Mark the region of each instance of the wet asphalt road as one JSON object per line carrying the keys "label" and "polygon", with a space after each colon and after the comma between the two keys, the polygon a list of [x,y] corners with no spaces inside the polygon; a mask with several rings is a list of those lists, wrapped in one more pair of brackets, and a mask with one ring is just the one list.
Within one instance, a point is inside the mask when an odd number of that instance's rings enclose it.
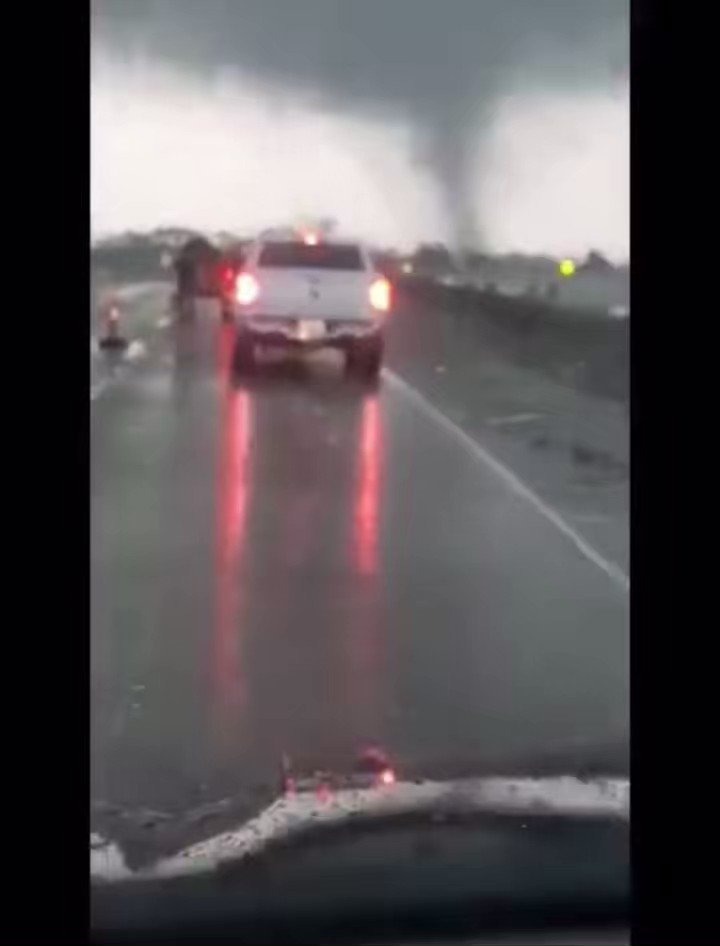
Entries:
{"label": "wet asphalt road", "polygon": [[237,386],[228,373],[233,330],[203,319],[178,335],[168,331],[146,362],[93,405],[91,519],[92,796],[96,801],[179,810],[274,779],[283,755],[333,766],[367,743],[381,743],[402,768],[437,770],[445,759],[477,760],[479,767],[498,759],[535,757],[570,746],[593,746],[624,739],[628,725],[628,594],[430,413],[391,374],[373,391],[344,377],[336,355],[268,366],[251,385]]}

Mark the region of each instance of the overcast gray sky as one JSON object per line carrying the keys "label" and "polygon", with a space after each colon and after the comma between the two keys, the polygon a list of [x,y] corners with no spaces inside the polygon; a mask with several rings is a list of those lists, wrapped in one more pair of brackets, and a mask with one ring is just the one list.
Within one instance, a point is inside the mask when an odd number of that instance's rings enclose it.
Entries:
{"label": "overcast gray sky", "polygon": [[492,249],[579,253],[592,245],[623,258],[628,248],[628,0],[93,0],[92,207],[94,229],[104,231],[169,223],[243,230],[308,214],[336,216],[345,227],[382,242],[407,243],[421,239],[476,240]]}

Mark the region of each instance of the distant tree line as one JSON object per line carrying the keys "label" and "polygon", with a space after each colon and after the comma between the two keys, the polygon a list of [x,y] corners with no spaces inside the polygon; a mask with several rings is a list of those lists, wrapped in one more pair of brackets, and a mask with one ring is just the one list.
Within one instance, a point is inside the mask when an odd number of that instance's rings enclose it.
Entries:
{"label": "distant tree line", "polygon": [[[133,279],[146,279],[159,278],[168,272],[168,261],[174,262],[181,255],[191,253],[226,260],[236,266],[241,265],[247,240],[224,231],[209,239],[190,229],[179,227],[162,227],[146,233],[127,232],[118,237],[97,242],[92,249],[92,263],[99,268]],[[375,265],[389,274],[397,272],[402,264],[410,262],[417,272],[438,274],[455,273],[459,268],[477,271],[498,265],[509,265],[541,271],[552,270],[558,262],[548,257],[519,254],[496,255],[469,249],[454,253],[442,242],[423,242],[409,255],[402,255],[392,248],[376,249],[373,253]],[[602,273],[615,271],[615,267],[598,251],[592,249],[583,262],[578,262],[577,273]],[[336,222],[328,218],[319,222],[324,232],[332,233]]]}
{"label": "distant tree line", "polygon": [[236,265],[241,264],[246,242],[232,234],[224,232],[217,235],[216,241],[209,239],[191,230],[177,227],[156,228],[148,233],[127,232],[119,236],[97,241],[91,250],[91,262],[95,268],[109,272],[117,278],[136,280],[158,279],[168,275],[178,258],[189,256],[207,261],[218,262],[224,259]]}

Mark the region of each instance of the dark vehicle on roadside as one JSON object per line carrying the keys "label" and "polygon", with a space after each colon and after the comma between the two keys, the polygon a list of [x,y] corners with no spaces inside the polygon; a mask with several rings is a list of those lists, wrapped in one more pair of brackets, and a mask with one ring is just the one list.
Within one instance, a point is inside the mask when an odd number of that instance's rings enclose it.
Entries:
{"label": "dark vehicle on roadside", "polygon": [[179,318],[191,316],[194,311],[195,300],[199,298],[217,298],[221,296],[220,271],[220,251],[203,237],[193,237],[182,246],[174,262],[174,267],[176,276],[175,307]]}

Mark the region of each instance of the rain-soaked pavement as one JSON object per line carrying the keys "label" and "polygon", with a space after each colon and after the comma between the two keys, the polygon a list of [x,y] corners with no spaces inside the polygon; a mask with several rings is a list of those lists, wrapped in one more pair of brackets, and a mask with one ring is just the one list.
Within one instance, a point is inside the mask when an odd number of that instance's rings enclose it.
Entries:
{"label": "rain-soaked pavement", "polygon": [[91,524],[92,798],[119,805],[178,809],[225,796],[276,777],[283,754],[332,765],[366,743],[380,743],[402,767],[437,774],[445,759],[492,765],[492,760],[538,757],[571,746],[591,747],[624,740],[628,725],[628,593],[533,504],[463,442],[390,373],[374,391],[345,377],[333,354],[267,367],[251,385],[236,386],[228,373],[233,329],[202,319],[179,334],[169,330],[144,362],[93,404]]}

